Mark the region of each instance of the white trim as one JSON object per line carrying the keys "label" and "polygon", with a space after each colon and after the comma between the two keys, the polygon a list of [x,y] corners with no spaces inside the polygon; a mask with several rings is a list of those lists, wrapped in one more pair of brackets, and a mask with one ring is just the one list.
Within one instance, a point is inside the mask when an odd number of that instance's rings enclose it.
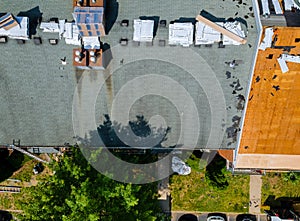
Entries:
{"label": "white trim", "polygon": [[233,157],[233,170],[234,170],[239,149],[242,135],[243,131],[244,122],[246,114],[246,112],[248,104],[248,100],[251,89],[252,82],[255,68],[256,63],[258,55],[259,47],[260,42],[262,34],[262,26],[260,18],[260,14],[259,7],[257,0],[252,0],[254,13],[255,14],[255,18],[258,34],[257,41],[256,39],[255,51],[252,62],[251,71],[249,82],[246,95],[247,94],[244,108],[241,119],[240,126],[241,131],[240,132],[238,135],[237,140],[237,146],[234,152]]}

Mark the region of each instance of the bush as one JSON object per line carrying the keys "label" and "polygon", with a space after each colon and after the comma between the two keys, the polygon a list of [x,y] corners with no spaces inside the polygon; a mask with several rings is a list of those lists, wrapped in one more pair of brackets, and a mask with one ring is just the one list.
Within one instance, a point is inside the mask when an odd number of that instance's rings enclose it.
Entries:
{"label": "bush", "polygon": [[283,180],[288,182],[289,181],[295,184],[298,184],[300,180],[300,173],[294,172],[287,172],[289,173],[284,173],[283,176]]}

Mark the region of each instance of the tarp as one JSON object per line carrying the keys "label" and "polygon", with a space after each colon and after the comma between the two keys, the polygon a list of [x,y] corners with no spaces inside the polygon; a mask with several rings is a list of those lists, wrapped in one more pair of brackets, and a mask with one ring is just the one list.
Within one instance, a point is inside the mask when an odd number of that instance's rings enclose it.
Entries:
{"label": "tarp", "polygon": [[102,7],[76,7],[75,6],[73,15],[74,19],[79,31],[80,36],[105,36],[104,24],[104,8]]}
{"label": "tarp", "polygon": [[193,37],[194,27],[192,23],[190,22],[186,23],[174,23],[169,25],[169,44],[172,45],[181,45],[185,47],[187,47],[192,44],[193,44]]}
{"label": "tarp", "polygon": [[4,28],[0,28],[0,35],[3,36],[7,36],[14,39],[21,39],[28,40],[29,38],[29,28],[28,30],[29,18],[27,17],[15,17],[15,19],[19,25],[14,26],[7,30]]}
{"label": "tarp", "polygon": [[133,39],[134,41],[145,42],[151,42],[153,38],[154,26],[154,20],[145,20],[135,19],[134,22],[134,30]]}
{"label": "tarp", "polygon": [[175,156],[172,159],[172,168],[173,172],[178,173],[180,175],[189,175],[191,172],[191,167],[190,167],[184,163],[181,159]]}
{"label": "tarp", "polygon": [[18,23],[16,19],[15,19],[11,13],[8,13],[6,14],[0,18],[0,28],[2,28],[6,30],[8,30],[18,25]]}

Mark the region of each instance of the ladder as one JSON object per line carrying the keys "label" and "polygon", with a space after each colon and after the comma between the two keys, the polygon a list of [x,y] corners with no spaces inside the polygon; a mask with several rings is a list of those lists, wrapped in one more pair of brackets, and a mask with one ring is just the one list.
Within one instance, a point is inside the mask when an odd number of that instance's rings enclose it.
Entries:
{"label": "ladder", "polygon": [[11,148],[16,150],[30,157],[35,159],[36,160],[41,162],[44,163],[48,164],[48,162],[28,152],[14,145],[10,145]]}
{"label": "ladder", "polygon": [[0,186],[0,193],[20,193],[21,191],[21,187],[17,186]]}

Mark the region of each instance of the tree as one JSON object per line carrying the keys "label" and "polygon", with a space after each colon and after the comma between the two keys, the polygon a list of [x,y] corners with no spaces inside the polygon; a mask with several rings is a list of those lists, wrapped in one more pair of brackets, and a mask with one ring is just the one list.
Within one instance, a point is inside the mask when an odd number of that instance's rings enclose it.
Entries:
{"label": "tree", "polygon": [[214,159],[206,168],[205,177],[209,184],[213,187],[220,189],[224,189],[229,185],[227,179],[227,175],[226,175],[228,172],[226,168],[226,162],[223,158],[218,155],[214,158]]}
{"label": "tree", "polygon": [[60,162],[56,162],[50,167],[55,171],[53,175],[47,177],[35,187],[25,188],[24,198],[19,203],[24,213],[22,220],[35,220],[76,221],[80,220],[91,221],[105,220],[103,221],[126,220],[139,220],[148,221],[160,220],[159,215],[160,211],[156,195],[157,191],[157,184],[153,183],[145,185],[124,184],[110,179],[94,170],[87,162],[78,148],[74,148],[71,155],[64,155]]}

